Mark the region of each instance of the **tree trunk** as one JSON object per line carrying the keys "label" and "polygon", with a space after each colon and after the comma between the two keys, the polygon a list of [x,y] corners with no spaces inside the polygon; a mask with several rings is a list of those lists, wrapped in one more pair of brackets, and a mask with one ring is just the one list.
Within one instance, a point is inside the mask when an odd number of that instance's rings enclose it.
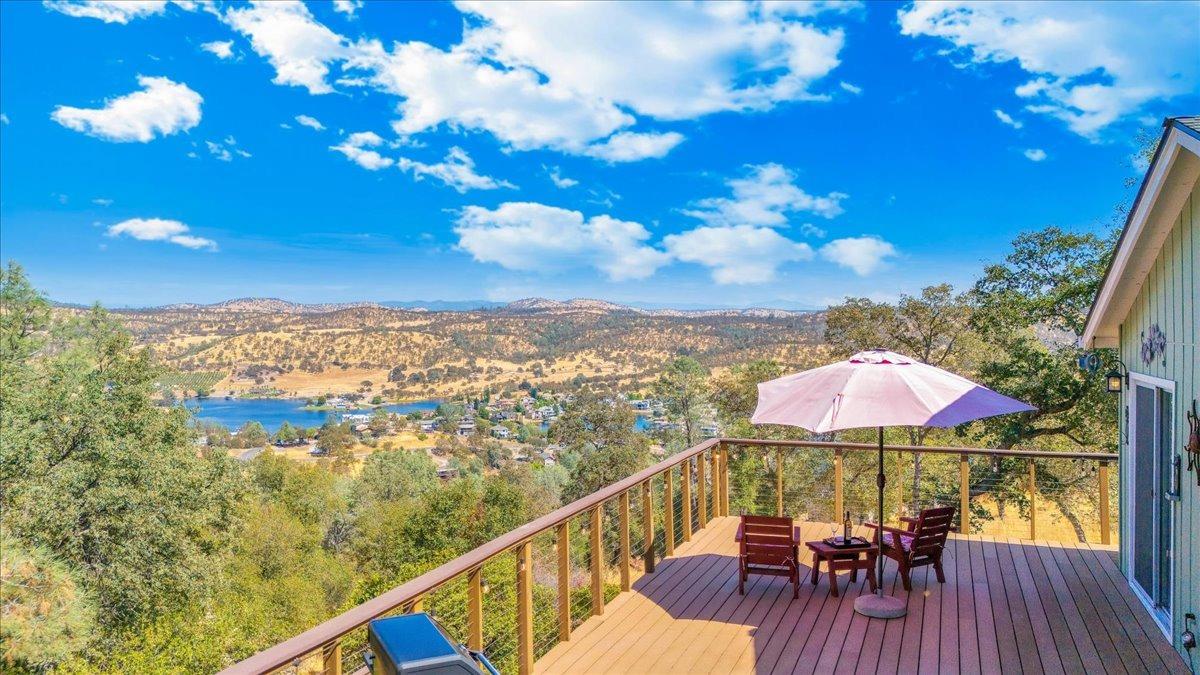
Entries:
{"label": "tree trunk", "polygon": [[1072,526],[1080,543],[1088,543],[1086,533],[1081,523],[1070,507],[1059,494],[1051,498],[1060,511]]}

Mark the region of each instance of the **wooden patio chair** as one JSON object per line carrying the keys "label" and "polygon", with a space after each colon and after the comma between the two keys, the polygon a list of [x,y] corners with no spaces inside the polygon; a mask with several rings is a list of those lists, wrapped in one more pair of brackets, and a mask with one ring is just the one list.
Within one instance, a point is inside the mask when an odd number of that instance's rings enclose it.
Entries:
{"label": "wooden patio chair", "polygon": [[793,599],[798,598],[799,586],[798,545],[799,532],[791,518],[743,515],[735,537],[739,544],[739,594],[744,595],[744,585],[750,573],[787,577],[793,585]]}
{"label": "wooden patio chair", "polygon": [[898,528],[867,522],[862,524],[875,530],[874,543],[878,545],[881,534],[883,542],[883,554],[897,561],[904,589],[911,592],[910,572],[912,568],[932,564],[939,583],[946,583],[942,565],[942,555],[955,513],[955,506],[923,509],[917,518],[902,516],[900,519],[905,528]]}

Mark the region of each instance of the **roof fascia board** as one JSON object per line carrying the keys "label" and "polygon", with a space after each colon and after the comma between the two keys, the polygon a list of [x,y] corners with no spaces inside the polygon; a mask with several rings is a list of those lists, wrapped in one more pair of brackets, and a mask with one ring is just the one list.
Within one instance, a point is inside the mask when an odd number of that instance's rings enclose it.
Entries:
{"label": "roof fascia board", "polygon": [[1116,289],[1123,281],[1131,258],[1163,186],[1175,165],[1181,151],[1186,151],[1200,157],[1200,140],[1190,134],[1184,134],[1174,122],[1167,128],[1127,222],[1110,265],[1089,315],[1082,338],[1082,343],[1086,348],[1107,346],[1115,346],[1117,338],[1116,332],[1111,330],[1100,335],[1100,328],[1106,321]]}

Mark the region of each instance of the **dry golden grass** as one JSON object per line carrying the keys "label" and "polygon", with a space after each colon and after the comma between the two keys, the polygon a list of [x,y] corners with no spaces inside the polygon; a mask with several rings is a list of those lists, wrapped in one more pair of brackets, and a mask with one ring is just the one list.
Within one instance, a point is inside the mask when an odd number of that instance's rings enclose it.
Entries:
{"label": "dry golden grass", "polygon": [[[521,314],[501,312],[412,312],[376,307],[359,307],[326,312],[236,311],[200,308],[165,311],[122,311],[117,313],[142,343],[151,346],[167,363],[184,371],[215,371],[230,375],[218,387],[218,393],[272,387],[297,396],[357,392],[364,380],[371,380],[370,396],[388,389],[394,399],[416,399],[479,393],[483,388],[512,389],[525,380],[538,387],[562,387],[578,377],[609,387],[637,387],[654,380],[672,357],[687,354],[714,370],[759,358],[775,358],[788,369],[808,364],[819,347],[821,316],[802,314],[764,317],[732,314],[717,316],[676,316],[582,312]],[[394,367],[404,371],[398,382],[386,381]]]}

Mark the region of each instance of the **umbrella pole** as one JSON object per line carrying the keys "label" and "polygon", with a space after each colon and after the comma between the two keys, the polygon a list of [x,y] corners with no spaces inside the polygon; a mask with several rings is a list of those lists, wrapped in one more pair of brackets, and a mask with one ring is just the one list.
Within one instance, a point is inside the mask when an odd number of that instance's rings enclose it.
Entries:
{"label": "umbrella pole", "polygon": [[[875,532],[879,538],[876,565],[876,594],[860,595],[855,601],[855,611],[869,617],[886,619],[902,617],[906,614],[906,601],[883,594],[883,547],[882,538],[883,532],[881,528]],[[883,512],[884,502],[884,488],[886,481],[884,473],[884,428],[878,427],[878,467],[877,480],[878,512],[879,526],[882,527],[885,521]]]}
{"label": "umbrella pole", "polygon": [[[884,472],[884,430],[882,426],[878,428],[878,467],[877,480],[878,516],[880,525],[884,525],[884,492],[886,480]],[[883,553],[882,530],[878,531],[877,569],[876,573],[877,585],[876,594],[882,597],[883,593],[882,583],[883,575]]]}

